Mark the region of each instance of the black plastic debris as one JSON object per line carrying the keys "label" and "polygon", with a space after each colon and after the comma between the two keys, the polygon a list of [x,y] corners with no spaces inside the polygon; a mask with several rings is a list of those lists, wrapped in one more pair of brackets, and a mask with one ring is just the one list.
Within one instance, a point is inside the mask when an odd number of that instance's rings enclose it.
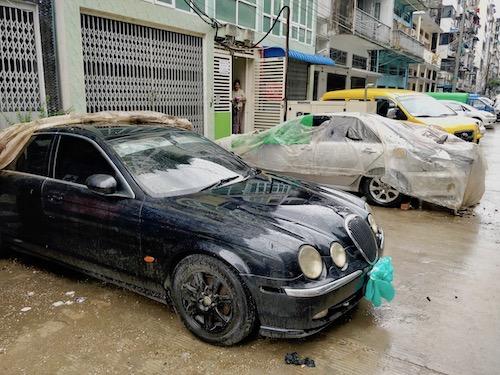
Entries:
{"label": "black plastic debris", "polygon": [[428,295],[426,298],[430,303],[431,299]]}
{"label": "black plastic debris", "polygon": [[287,353],[285,356],[285,363],[291,365],[300,365],[300,366],[304,365],[308,367],[315,367],[315,361],[312,359],[308,357],[302,358],[300,356],[297,352],[292,352],[294,353]]}

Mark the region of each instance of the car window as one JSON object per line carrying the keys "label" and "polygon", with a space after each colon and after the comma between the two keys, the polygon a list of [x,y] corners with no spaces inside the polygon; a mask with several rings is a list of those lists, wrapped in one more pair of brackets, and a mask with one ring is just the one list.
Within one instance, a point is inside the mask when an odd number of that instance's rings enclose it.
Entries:
{"label": "car window", "polygon": [[447,106],[453,110],[456,111],[462,111],[464,110],[461,105],[453,103],[447,103]]}
{"label": "car window", "polygon": [[354,141],[360,141],[370,143],[379,143],[380,141],[376,134],[365,124],[360,119],[353,117],[333,116],[328,127],[328,132],[323,133],[325,140],[337,142]]}
{"label": "car window", "polygon": [[382,98],[378,98],[377,100],[376,98],[377,108],[377,114],[384,117],[387,117],[387,113],[389,109],[390,107],[391,109],[391,104],[392,102],[387,99]]}
{"label": "car window", "polygon": [[8,169],[42,176],[48,176],[50,152],[50,150],[54,136],[52,135],[36,135],[31,138],[27,145],[17,158]]}
{"label": "car window", "polygon": [[110,164],[103,156],[99,150],[90,142],[82,138],[73,136],[66,136],[62,135],[60,140],[56,159],[55,172],[55,178],[61,180],[79,184],[84,184],[89,176],[96,174],[105,174],[110,175],[116,178],[116,174],[113,168]]}
{"label": "car window", "polygon": [[398,99],[402,107],[409,113],[413,116],[418,117],[433,117],[454,116],[457,114],[442,103],[435,99],[429,96],[425,95],[400,95]]}
{"label": "car window", "polygon": [[485,103],[481,102],[483,101],[478,100],[474,100],[472,104],[474,108],[481,110],[484,110],[486,107]]}
{"label": "car window", "polygon": [[241,160],[214,143],[194,133],[164,129],[164,130],[113,139],[108,142],[121,159],[126,167],[138,183],[150,196],[157,197],[176,196],[200,191],[224,180],[230,181],[239,178],[245,177],[252,172],[251,168]]}

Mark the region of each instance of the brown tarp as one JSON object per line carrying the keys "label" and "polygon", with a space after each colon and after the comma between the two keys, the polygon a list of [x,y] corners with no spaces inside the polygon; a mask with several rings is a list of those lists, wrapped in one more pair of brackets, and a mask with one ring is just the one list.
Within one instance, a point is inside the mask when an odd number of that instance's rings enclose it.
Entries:
{"label": "brown tarp", "polygon": [[192,130],[192,125],[188,120],[166,115],[162,113],[149,111],[133,111],[129,112],[115,111],[82,114],[74,113],[60,116],[48,117],[30,122],[13,125],[0,132],[0,169],[7,167],[16,157],[22,150],[33,134],[36,131],[54,127],[69,126],[77,124],[90,123],[104,123],[112,125],[117,125],[126,123],[131,124],[154,124],[185,129]]}

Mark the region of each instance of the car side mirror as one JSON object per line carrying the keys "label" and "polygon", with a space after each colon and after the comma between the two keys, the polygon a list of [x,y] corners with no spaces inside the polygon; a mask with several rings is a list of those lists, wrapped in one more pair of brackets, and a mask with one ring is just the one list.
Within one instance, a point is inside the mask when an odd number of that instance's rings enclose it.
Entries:
{"label": "car side mirror", "polygon": [[387,112],[386,117],[392,119],[397,119],[398,117],[398,108],[389,108]]}
{"label": "car side mirror", "polygon": [[89,190],[101,194],[107,195],[114,194],[117,189],[117,183],[116,179],[112,176],[104,174],[95,174],[88,177],[85,183]]}
{"label": "car side mirror", "polygon": [[361,141],[362,139],[356,131],[351,128],[349,128],[346,135],[347,138],[354,141]]}

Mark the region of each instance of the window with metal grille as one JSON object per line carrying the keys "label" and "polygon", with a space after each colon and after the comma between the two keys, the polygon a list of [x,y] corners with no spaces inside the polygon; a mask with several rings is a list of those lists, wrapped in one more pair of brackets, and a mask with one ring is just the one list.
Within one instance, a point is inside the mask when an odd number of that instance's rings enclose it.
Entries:
{"label": "window with metal grille", "polygon": [[346,65],[347,63],[347,52],[336,49],[331,48],[330,51],[330,57],[333,61],[334,60],[337,65]]}
{"label": "window with metal grille", "polygon": [[105,18],[81,14],[83,56],[87,112],[94,112],[108,110],[151,110],[186,118],[191,121],[196,132],[203,134],[204,107],[203,84],[203,53],[202,38],[179,33]]}
{"label": "window with metal grille", "polygon": [[42,104],[44,100],[43,73],[38,17],[35,7],[19,4],[9,3],[9,6],[0,5],[0,112],[33,112],[41,110]]}
{"label": "window with metal grille", "polygon": [[352,66],[353,68],[357,68],[365,70],[367,69],[367,58],[357,55],[353,54],[352,61]]}

